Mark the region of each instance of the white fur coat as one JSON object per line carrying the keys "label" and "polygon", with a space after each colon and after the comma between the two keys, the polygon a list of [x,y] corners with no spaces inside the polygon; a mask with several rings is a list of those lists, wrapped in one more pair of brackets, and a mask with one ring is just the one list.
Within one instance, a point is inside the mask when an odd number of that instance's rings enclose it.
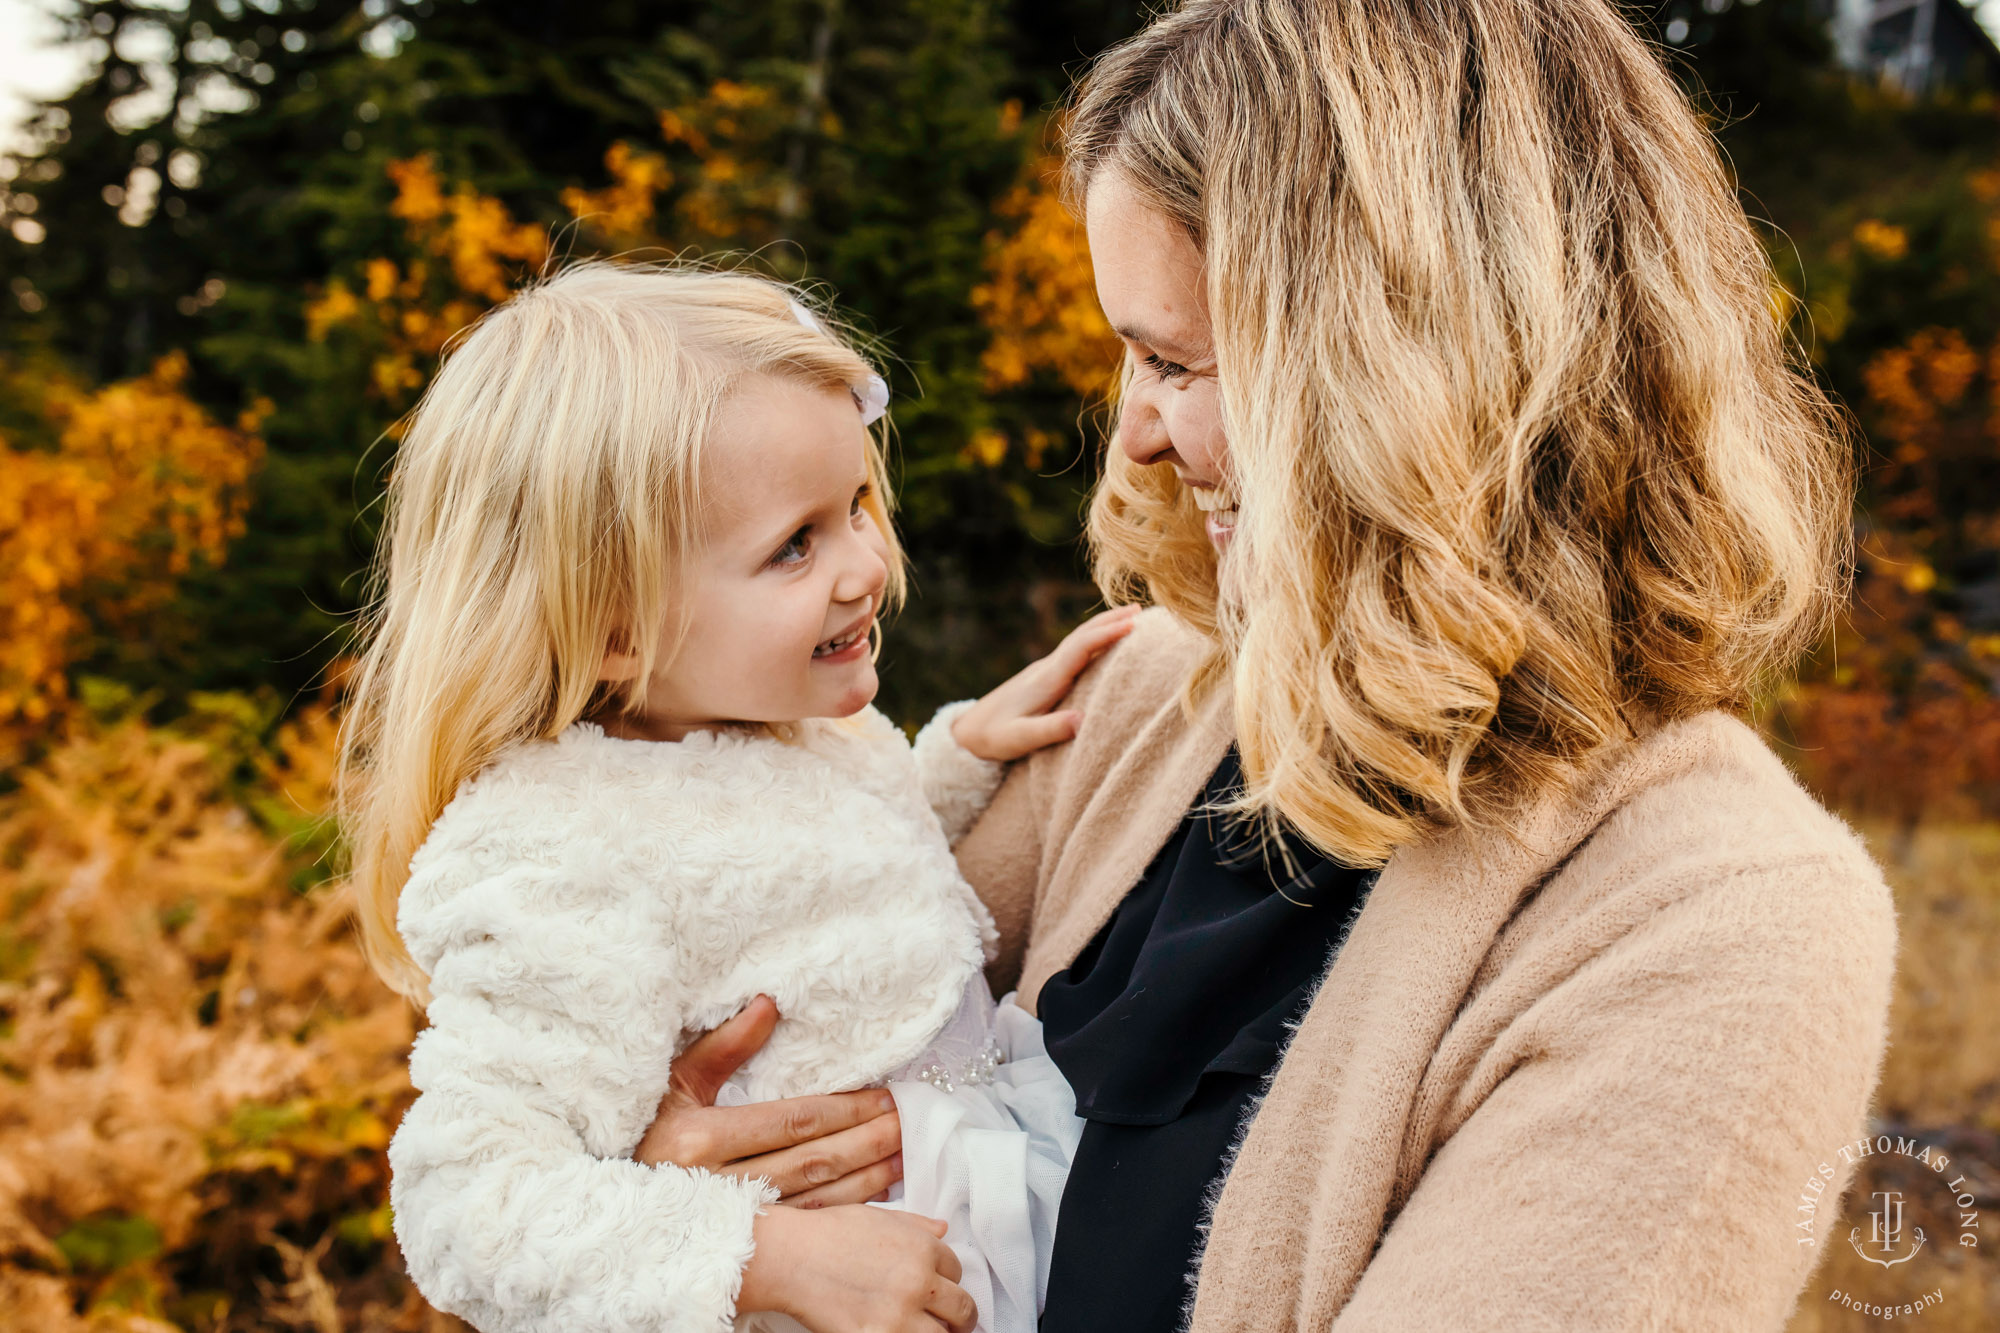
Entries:
{"label": "white fur coat", "polygon": [[842,723],[810,722],[795,743],[744,733],[698,733],[672,744],[616,740],[588,723],[508,753],[459,791],[414,859],[398,913],[403,939],[432,980],[429,1025],[413,1046],[410,1075],[420,1094],[389,1147],[395,1229],[415,1281],[432,1303],[492,1333],[728,1329],[757,1213],[776,1198],[768,1184],[631,1160],[667,1086],[670,1061],[692,1035],[724,1021],[759,992],[773,995],[783,1017],[768,1045],[734,1079],[753,1101],[868,1086],[919,1054],[950,1016],[993,945],[992,922],[955,867],[949,847],[989,800],[1001,770],[956,747],[948,728],[957,706],[940,713],[913,746],[874,709]]}

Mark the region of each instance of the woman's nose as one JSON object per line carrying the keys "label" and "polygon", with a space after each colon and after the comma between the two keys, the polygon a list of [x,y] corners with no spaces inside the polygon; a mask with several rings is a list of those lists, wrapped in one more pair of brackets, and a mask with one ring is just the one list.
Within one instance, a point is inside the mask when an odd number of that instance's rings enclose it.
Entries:
{"label": "woman's nose", "polygon": [[1172,443],[1163,418],[1144,391],[1130,391],[1121,405],[1115,438],[1118,447],[1133,462],[1142,466],[1157,463],[1172,449]]}

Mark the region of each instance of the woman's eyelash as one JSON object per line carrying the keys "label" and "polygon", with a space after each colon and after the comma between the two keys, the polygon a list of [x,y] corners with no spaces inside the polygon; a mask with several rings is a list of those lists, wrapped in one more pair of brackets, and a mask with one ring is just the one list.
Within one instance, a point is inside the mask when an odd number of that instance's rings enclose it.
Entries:
{"label": "woman's eyelash", "polygon": [[1142,362],[1163,380],[1172,379],[1188,373],[1188,367],[1161,358],[1157,353],[1147,353]]}

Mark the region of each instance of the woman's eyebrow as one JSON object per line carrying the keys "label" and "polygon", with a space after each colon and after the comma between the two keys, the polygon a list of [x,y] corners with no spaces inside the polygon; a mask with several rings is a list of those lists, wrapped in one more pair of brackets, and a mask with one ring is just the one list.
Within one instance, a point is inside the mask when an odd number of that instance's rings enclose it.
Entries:
{"label": "woman's eyebrow", "polygon": [[1171,338],[1162,337],[1146,329],[1127,324],[1114,326],[1114,332],[1120,337],[1130,342],[1141,344],[1172,359],[1179,360],[1187,359],[1191,355],[1190,351]]}

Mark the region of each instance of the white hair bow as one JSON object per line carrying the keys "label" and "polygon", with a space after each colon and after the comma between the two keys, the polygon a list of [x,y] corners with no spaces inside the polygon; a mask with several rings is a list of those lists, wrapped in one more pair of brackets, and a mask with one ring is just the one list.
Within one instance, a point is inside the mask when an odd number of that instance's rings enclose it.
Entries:
{"label": "white hair bow", "polygon": [[[861,414],[863,426],[872,425],[885,415],[889,401],[889,389],[883,377],[872,372],[867,375],[864,385],[860,388],[850,385],[850,392]],[[827,336],[826,330],[803,304],[794,299],[788,301],[791,312],[798,323],[809,330],[822,336]]]}

